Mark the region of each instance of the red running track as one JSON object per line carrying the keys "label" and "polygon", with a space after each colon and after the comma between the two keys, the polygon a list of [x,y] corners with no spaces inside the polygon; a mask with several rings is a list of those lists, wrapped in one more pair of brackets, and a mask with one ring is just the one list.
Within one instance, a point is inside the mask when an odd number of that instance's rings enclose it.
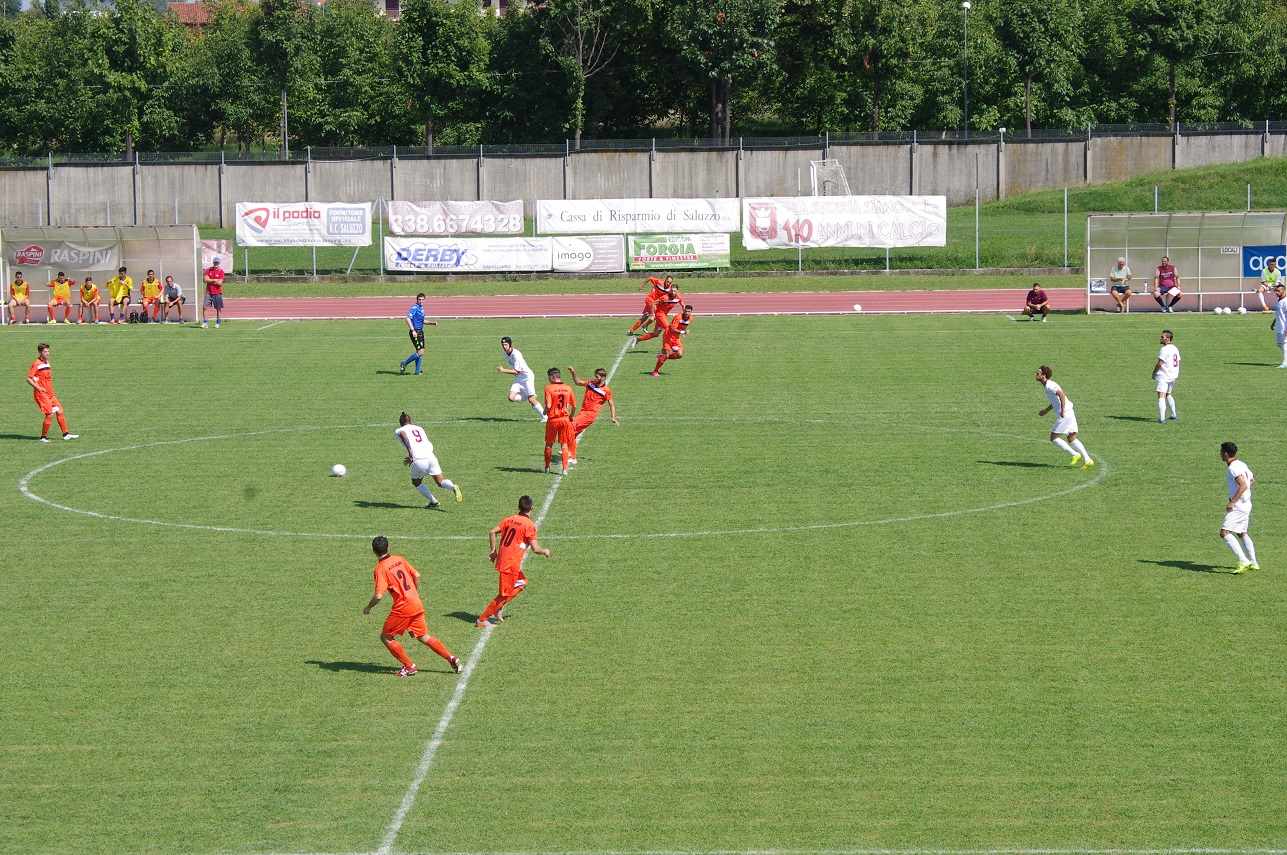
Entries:
{"label": "red running track", "polygon": [[[832,314],[854,313],[854,304],[861,305],[863,313],[945,313],[996,312],[1021,313],[1027,288],[995,290],[798,292],[784,293],[699,293],[685,295],[697,315]],[[486,296],[428,296],[425,305],[427,318],[609,317],[638,317],[643,307],[642,294],[594,294],[582,295]],[[414,297],[352,297],[308,298],[228,298],[222,316],[232,319],[267,320],[322,319],[384,319],[404,317]],[[1087,301],[1084,288],[1047,289],[1052,310],[1084,310]]]}

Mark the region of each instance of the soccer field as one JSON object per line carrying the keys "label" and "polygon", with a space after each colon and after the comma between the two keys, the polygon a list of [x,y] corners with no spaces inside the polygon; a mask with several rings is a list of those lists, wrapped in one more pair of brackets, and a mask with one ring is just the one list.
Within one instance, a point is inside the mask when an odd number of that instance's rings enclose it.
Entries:
{"label": "soccer field", "polygon": [[[1285,382],[1266,317],[1170,316],[1057,316],[1045,325],[989,315],[697,318],[682,361],[652,379],[654,341],[627,351],[622,320],[447,321],[428,331],[427,376],[398,376],[408,346],[403,322],[233,322],[218,330],[171,326],[8,328],[0,332],[0,358],[10,374],[3,412],[0,509],[7,536],[0,568],[0,853],[730,853],[1287,850],[1287,570],[1280,418]],[[528,405],[507,402],[499,336],[510,334],[542,381],[546,367],[609,368],[621,426],[600,415],[567,479],[542,473],[542,429]],[[377,637],[388,600],[366,617],[376,533],[419,568],[430,630],[469,665],[461,677],[413,641],[419,675],[403,680]],[[529,586],[493,631],[472,624],[496,590],[486,532],[530,493],[550,557],[528,560]],[[1225,503],[1220,441],[1234,440],[1256,476],[1252,529],[1263,570],[1233,576],[1234,557],[1217,536]],[[410,485],[393,430],[402,409],[428,430],[444,470],[465,492],[432,512]],[[41,418],[21,377],[41,340],[51,343],[54,384],[78,441],[35,443]],[[1033,372],[1044,362],[1075,403],[1083,441],[1099,463],[1082,471],[1046,441],[1052,420]],[[1178,421],[1159,426],[1151,373],[1164,324],[1183,354]]]}

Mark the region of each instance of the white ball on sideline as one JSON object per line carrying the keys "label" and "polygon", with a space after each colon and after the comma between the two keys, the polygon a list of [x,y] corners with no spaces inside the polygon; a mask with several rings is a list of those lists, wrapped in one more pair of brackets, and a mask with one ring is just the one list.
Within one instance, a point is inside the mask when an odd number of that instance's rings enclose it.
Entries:
{"label": "white ball on sideline", "polygon": [[1246,307],[1242,306],[1240,306],[1237,311],[1238,314],[1242,315],[1247,313],[1247,311]]}
{"label": "white ball on sideline", "polygon": [[860,304],[854,304],[853,308],[854,312],[861,312],[862,308]]}
{"label": "white ball on sideline", "polygon": [[347,473],[346,467],[342,464],[336,464],[332,467],[331,472],[332,476],[337,477],[344,477]]}

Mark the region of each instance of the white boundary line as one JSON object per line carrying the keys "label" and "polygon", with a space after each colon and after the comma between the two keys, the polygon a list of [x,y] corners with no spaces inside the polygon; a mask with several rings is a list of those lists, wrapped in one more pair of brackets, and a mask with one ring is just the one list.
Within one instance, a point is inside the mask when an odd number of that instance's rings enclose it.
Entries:
{"label": "white boundary line", "polygon": [[256,328],[252,331],[260,331],[282,323],[288,322],[284,320],[278,320],[260,327]]}
{"label": "white boundary line", "polygon": [[[1127,849],[1014,848],[1002,849],[953,849],[941,848],[919,849],[779,849],[730,850],[707,850],[691,849],[667,850],[518,850],[483,852],[439,852],[405,853],[405,855],[1287,855],[1287,849],[1173,848]],[[294,853],[294,855],[381,855],[381,853]]]}
{"label": "white boundary line", "polygon": [[[414,805],[419,790],[427,776],[457,709],[462,701],[470,679],[494,630],[494,624],[483,628],[481,635],[470,654],[458,683],[423,753],[414,775],[387,829],[376,855],[390,855],[397,837],[407,816]],[[565,478],[559,475],[550,488],[534,522],[538,528],[542,525],[557,492]],[[628,350],[628,342],[622,348],[608,375],[609,382]],[[524,562],[530,553],[523,555]]]}

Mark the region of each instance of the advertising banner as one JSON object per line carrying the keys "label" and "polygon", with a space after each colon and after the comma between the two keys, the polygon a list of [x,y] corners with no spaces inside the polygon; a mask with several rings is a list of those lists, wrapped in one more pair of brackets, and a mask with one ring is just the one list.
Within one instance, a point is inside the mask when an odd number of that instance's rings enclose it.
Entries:
{"label": "advertising banner", "polygon": [[501,235],[523,235],[524,227],[522,201],[503,202],[487,201],[388,201],[387,205],[389,214],[389,232],[394,235],[426,235],[443,236],[459,234]]}
{"label": "advertising banner", "polygon": [[708,198],[701,199],[543,200],[537,202],[537,229],[539,234],[645,234],[671,231],[725,233],[739,231],[739,215],[738,200],[734,198]]}
{"label": "advertising banner", "polygon": [[1281,245],[1266,245],[1262,246],[1242,246],[1243,277],[1260,280],[1267,261],[1271,258],[1277,259],[1277,270],[1282,271],[1287,261],[1287,246]]}
{"label": "advertising banner", "polygon": [[219,267],[226,275],[234,272],[234,263],[233,242],[229,240],[214,240],[200,239],[201,259],[200,269],[205,270],[211,266],[215,258],[219,259]]}
{"label": "advertising banner", "polygon": [[504,272],[534,272],[551,270],[552,243],[550,238],[525,237],[513,238],[480,238],[466,239],[385,237],[384,242],[385,269],[391,272],[450,273]]}
{"label": "advertising banner", "polygon": [[369,246],[372,242],[372,203],[236,203],[236,241],[239,246]]}
{"label": "advertising banner", "polygon": [[557,272],[580,272],[607,273],[624,272],[626,267],[625,238],[620,235],[605,235],[580,237],[559,237],[551,238],[553,250],[553,270]]}
{"label": "advertising banner", "polygon": [[22,270],[26,267],[34,268],[43,267],[71,272],[115,271],[120,267],[119,243],[97,242],[87,245],[56,240],[46,240],[20,245],[12,244],[7,247],[14,270]]}
{"label": "advertising banner", "polygon": [[946,197],[942,196],[810,196],[794,197],[747,198],[743,200],[743,246],[749,250],[789,247],[879,247],[946,246]]}
{"label": "advertising banner", "polygon": [[729,267],[731,262],[731,242],[729,234],[669,234],[663,235],[629,236],[630,270],[687,269]]}

